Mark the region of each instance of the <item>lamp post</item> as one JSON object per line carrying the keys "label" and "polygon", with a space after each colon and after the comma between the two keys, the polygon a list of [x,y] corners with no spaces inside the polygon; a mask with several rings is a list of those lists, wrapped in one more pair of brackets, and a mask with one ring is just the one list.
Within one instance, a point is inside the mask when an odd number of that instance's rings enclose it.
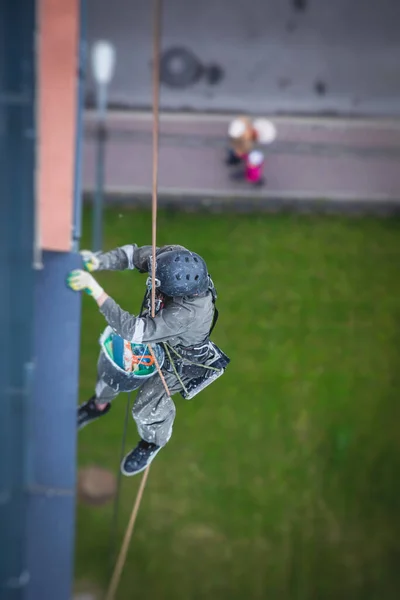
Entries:
{"label": "lamp post", "polygon": [[93,46],[91,55],[92,61],[92,71],[96,86],[96,182],[94,204],[92,239],[92,251],[98,251],[102,250],[102,232],[104,189],[105,159],[106,129],[106,120],[108,93],[108,88],[113,76],[115,65],[115,48],[109,41],[97,41]]}

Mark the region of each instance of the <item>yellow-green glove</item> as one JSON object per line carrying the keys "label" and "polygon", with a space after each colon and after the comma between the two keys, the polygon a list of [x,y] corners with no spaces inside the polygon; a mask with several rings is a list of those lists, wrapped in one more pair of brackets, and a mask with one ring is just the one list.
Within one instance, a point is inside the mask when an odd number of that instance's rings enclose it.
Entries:
{"label": "yellow-green glove", "polygon": [[85,269],[86,270],[90,272],[96,271],[99,267],[100,264],[99,259],[96,254],[92,252],[89,250],[81,250],[80,253]]}
{"label": "yellow-green glove", "polygon": [[91,274],[81,269],[77,269],[70,272],[67,278],[67,284],[72,290],[77,291],[85,291],[89,295],[91,295],[97,301],[104,292],[103,288],[100,286]]}

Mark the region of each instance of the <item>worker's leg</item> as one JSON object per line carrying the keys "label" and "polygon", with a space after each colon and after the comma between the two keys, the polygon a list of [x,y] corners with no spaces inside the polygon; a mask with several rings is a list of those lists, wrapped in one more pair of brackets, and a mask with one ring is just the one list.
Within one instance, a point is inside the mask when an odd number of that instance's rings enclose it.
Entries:
{"label": "worker's leg", "polygon": [[[160,377],[157,373],[153,378],[149,379],[140,389],[133,405],[132,414],[137,426],[140,437],[144,440],[162,447],[168,442],[171,436],[173,423],[175,418],[176,410],[175,405],[171,397],[167,393]],[[181,385],[174,374],[163,372],[164,377],[171,396],[181,390]]]}
{"label": "worker's leg", "polygon": [[121,469],[125,475],[134,475],[144,470],[154,458],[159,451],[170,439],[176,412],[175,406],[171,396],[182,389],[181,385],[177,378],[171,373],[163,372],[170,394],[168,395],[158,374],[146,382],[139,390],[132,411],[133,417],[136,423],[141,440],[137,446],[122,460]]}
{"label": "worker's leg", "polygon": [[118,396],[120,392],[125,392],[137,389],[138,385],[136,381],[133,383],[129,381],[128,375],[117,370],[101,351],[99,357],[97,365],[97,380],[95,388],[95,394],[87,401],[78,407],[77,424],[79,429],[81,429],[90,423],[109,412],[112,400]]}

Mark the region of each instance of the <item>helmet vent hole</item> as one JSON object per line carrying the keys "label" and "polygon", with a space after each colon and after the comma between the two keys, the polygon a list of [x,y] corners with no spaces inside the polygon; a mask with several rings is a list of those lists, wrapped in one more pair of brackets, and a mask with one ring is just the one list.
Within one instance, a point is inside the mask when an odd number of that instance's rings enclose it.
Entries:
{"label": "helmet vent hole", "polygon": [[198,262],[198,258],[197,257],[193,257],[194,262],[198,263],[196,262]]}
{"label": "helmet vent hole", "polygon": [[188,273],[186,276],[187,281],[188,280],[190,280],[190,276]]}
{"label": "helmet vent hole", "polygon": [[199,279],[199,275],[196,275],[194,279],[197,281]]}
{"label": "helmet vent hole", "polygon": [[177,274],[176,277],[177,280],[181,280],[182,276],[181,274]]}
{"label": "helmet vent hole", "polygon": [[189,262],[189,257],[185,257],[185,262]]}
{"label": "helmet vent hole", "polygon": [[176,261],[174,262],[179,262],[180,260],[180,256],[176,256],[174,260]]}

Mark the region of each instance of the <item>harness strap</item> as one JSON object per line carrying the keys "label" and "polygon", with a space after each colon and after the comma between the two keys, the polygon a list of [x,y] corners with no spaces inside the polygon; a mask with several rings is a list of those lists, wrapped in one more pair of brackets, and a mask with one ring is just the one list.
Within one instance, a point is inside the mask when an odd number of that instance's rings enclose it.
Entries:
{"label": "harness strap", "polygon": [[209,336],[211,336],[211,334],[218,320],[219,314],[219,312],[217,308],[216,307],[215,302],[213,299],[214,307],[214,312],[212,324],[209,332]]}
{"label": "harness strap", "polygon": [[168,348],[181,360],[185,362],[188,365],[199,367],[206,369],[215,371],[219,371],[219,369],[218,368],[207,365],[205,365],[201,363],[197,363],[189,360],[184,357],[183,358],[176,349],[167,342],[163,342],[163,344],[166,350],[168,357],[173,364],[173,360],[170,355]]}

